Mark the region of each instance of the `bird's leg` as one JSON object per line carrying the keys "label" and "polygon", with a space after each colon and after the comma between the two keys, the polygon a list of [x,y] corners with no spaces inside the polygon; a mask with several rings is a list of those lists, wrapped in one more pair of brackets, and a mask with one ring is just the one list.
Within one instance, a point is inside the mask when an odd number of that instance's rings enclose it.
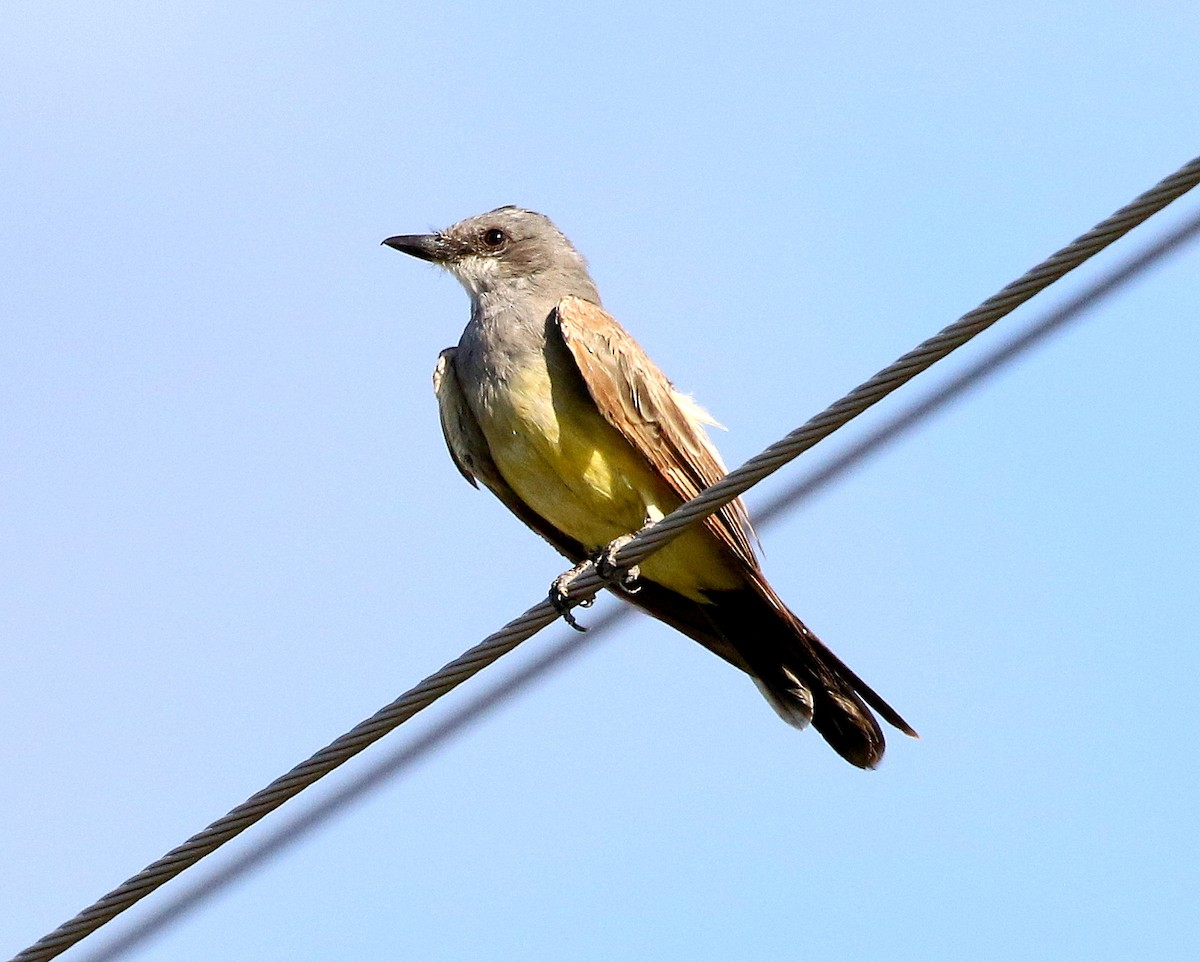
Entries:
{"label": "bird's leg", "polygon": [[[548,601],[569,625],[576,630],[582,632],[588,630],[574,618],[571,609],[573,603],[569,596],[570,585],[590,565],[594,565],[597,574],[610,588],[630,594],[640,591],[640,570],[638,566],[622,567],[617,564],[616,557],[619,551],[632,540],[633,535],[625,535],[614,540],[590,559],[583,561],[557,577],[552,583],[548,595]],[[590,607],[594,602],[594,597],[578,601],[579,607]]]}

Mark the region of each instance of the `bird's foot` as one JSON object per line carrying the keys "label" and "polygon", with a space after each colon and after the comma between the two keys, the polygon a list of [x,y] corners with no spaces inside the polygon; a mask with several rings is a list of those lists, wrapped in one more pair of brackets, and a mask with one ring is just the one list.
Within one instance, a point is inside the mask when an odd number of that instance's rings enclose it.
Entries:
{"label": "bird's foot", "polygon": [[[576,620],[572,612],[572,608],[575,603],[569,596],[569,589],[571,584],[588,566],[592,562],[584,561],[556,578],[551,584],[548,595],[548,601],[568,625],[579,632],[584,632],[588,629]],[[584,598],[577,603],[581,607],[590,607],[594,602],[594,598]]]}
{"label": "bird's foot", "polygon": [[579,564],[559,576],[551,583],[547,600],[569,626],[581,632],[588,630],[576,620],[571,609],[576,603],[581,607],[590,607],[594,602],[594,598],[588,598],[575,602],[568,596],[571,583],[590,565],[594,565],[597,575],[611,588],[631,595],[640,590],[640,570],[638,566],[621,567],[616,560],[618,552],[633,539],[633,535],[625,535],[614,540],[592,558]]}
{"label": "bird's foot", "polygon": [[640,589],[640,568],[636,565],[625,567],[620,566],[616,559],[620,550],[634,539],[635,535],[627,534],[615,539],[599,552],[595,559],[597,573],[609,586],[631,594],[637,593]]}

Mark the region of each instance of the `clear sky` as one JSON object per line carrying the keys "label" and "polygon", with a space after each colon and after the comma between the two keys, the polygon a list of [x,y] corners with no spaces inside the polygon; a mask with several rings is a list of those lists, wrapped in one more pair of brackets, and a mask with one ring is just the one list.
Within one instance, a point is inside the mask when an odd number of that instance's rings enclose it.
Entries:
{"label": "clear sky", "polygon": [[[639,3],[78,3],[8,0],[0,8],[0,900],[0,957],[13,954],[534,602],[565,564],[488,496],[463,484],[444,452],[429,380],[435,358],[466,322],[467,299],[452,279],[378,244],[510,202],[549,213],[589,258],[609,310],[730,429],[717,439],[731,464],[742,461],[1200,152],[1200,9],[1193,3],[744,3],[728,7]],[[1192,958],[1200,935],[1196,685],[1200,250],[1192,248],[764,534],[766,571],[799,614],[917,726],[920,742],[895,737],[881,770],[864,774],[778,721],[746,679],[692,643],[640,618],[163,935],[138,957],[181,960],[1044,959]],[[1199,206],[1200,196],[1152,223],[981,339],[993,344]],[[486,674],[498,677],[551,644],[560,625]],[[855,425],[801,461],[818,465],[867,426]],[[750,497],[752,508],[804,470],[798,463]],[[423,719],[387,739],[398,746],[429,725]],[[428,712],[433,722],[470,693],[464,690]],[[936,372],[903,392],[911,399],[946,375]]]}

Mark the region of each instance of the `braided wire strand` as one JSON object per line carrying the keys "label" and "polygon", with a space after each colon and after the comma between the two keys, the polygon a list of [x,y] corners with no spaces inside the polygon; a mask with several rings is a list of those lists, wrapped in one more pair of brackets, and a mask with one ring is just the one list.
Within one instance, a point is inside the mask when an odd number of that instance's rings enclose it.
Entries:
{"label": "braided wire strand", "polygon": [[1010,284],[965,315],[900,358],[779,441],[775,443],[657,523],[642,529],[636,538],[619,551],[614,560],[621,566],[635,565],[693,523],[717,510],[965,343],[1192,188],[1200,182],[1200,160],[1199,156]]}
{"label": "braided wire strand", "polygon": [[[587,636],[570,632],[506,679],[469,699],[421,736],[368,767],[306,811],[274,829],[191,889],[177,893],[140,919],[136,925],[83,958],[88,962],[114,962],[259,864],[286,845],[317,828],[336,813],[449,740],[465,726],[594,645],[601,633],[635,611],[630,605],[610,609],[590,624]],[[823,466],[792,483],[787,489],[754,511],[753,520],[758,529],[825,488],[887,444],[1022,355],[1168,255],[1200,235],[1199,210],[1183,223],[1020,333],[995,347],[927,396],[900,411]]]}
{"label": "braided wire strand", "polygon": [[[952,324],[918,346],[662,520],[639,531],[614,557],[619,566],[634,566],[697,521],[713,513],[984,330],[1036,294],[1200,183],[1199,156]],[[558,618],[559,612],[547,601],[541,601],[273,782],[12,958],[11,962],[48,962],[213,851]],[[591,564],[569,583],[565,593],[574,603],[593,596],[605,583]]]}

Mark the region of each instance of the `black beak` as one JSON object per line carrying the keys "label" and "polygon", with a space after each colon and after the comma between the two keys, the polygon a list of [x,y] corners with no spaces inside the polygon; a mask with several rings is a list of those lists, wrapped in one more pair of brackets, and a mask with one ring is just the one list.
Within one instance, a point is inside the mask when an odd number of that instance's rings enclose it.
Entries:
{"label": "black beak", "polygon": [[381,244],[423,260],[436,263],[443,263],[451,253],[444,239],[438,233],[428,235],[400,235],[387,238]]}

